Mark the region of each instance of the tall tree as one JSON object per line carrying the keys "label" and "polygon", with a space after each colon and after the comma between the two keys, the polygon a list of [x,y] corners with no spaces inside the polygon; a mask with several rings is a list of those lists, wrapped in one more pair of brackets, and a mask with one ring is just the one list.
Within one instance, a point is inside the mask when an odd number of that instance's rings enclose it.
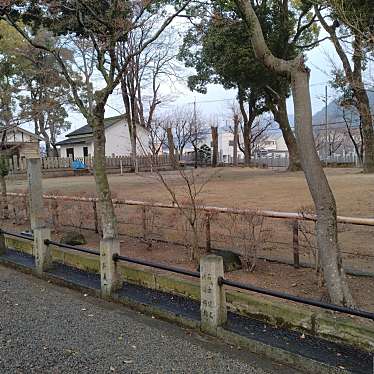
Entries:
{"label": "tall tree", "polygon": [[[71,123],[67,120],[68,116],[67,108],[72,106],[72,101],[69,85],[61,72],[60,66],[53,57],[46,51],[35,48],[31,45],[27,45],[22,50],[18,50],[17,54],[23,59],[22,64],[22,70],[20,76],[22,87],[22,94],[20,98],[21,115],[24,120],[33,121],[36,133],[45,141],[47,156],[58,157],[58,151],[56,146],[57,136],[70,129]],[[45,44],[48,42],[54,49],[59,43],[58,39],[45,30],[40,30],[34,38],[34,42]],[[73,53],[66,47],[60,51],[70,75],[74,76],[71,64]],[[75,73],[75,80],[79,83],[79,76]]]}
{"label": "tall tree", "polygon": [[317,242],[326,285],[332,302],[342,305],[353,306],[353,299],[349,289],[345,272],[343,268],[341,255],[338,243],[336,203],[327,179],[325,175],[315,147],[312,124],[312,114],[309,87],[309,70],[302,55],[290,60],[277,58],[268,47],[259,21],[250,0],[234,0],[250,32],[250,39],[256,56],[270,69],[279,74],[283,74],[291,78],[295,117],[296,134],[302,165],[315,206],[317,217]]}
{"label": "tall tree", "polygon": [[[274,119],[278,122],[289,151],[290,157],[289,170],[300,170],[300,162],[295,137],[288,120],[286,102],[290,89],[290,83],[288,78],[278,76],[268,69],[259,61],[255,57],[248,41],[248,32],[239,15],[233,11],[230,3],[222,1],[215,4],[211,13],[200,15],[201,21],[196,27],[191,28],[185,39],[180,55],[188,66],[194,67],[197,73],[188,80],[191,88],[205,93],[207,83],[220,83],[226,88],[238,88],[238,100],[242,102],[240,107],[244,109],[243,102],[255,102],[257,106],[250,105],[252,109],[242,114],[249,122],[246,128],[250,127],[251,121],[265,110],[269,110],[273,113]],[[315,27],[315,18],[311,17],[310,10],[290,5],[288,1],[275,1],[257,2],[257,12],[271,51],[281,58],[292,58],[296,55],[298,50],[310,48],[316,43],[318,31]],[[248,148],[250,142],[246,136]],[[246,129],[246,135],[251,133]]]}
{"label": "tall tree", "polygon": [[[364,43],[362,33],[358,32],[355,28],[351,29],[349,25],[340,25],[339,21],[335,20],[332,24],[327,23],[329,18],[335,19],[336,15],[333,8],[327,7],[323,7],[315,5],[314,9],[322,26],[329,35],[331,41],[342,64],[343,70],[339,69],[335,70],[336,79],[342,83],[342,79],[344,76],[344,84],[350,91],[353,99],[352,103],[356,108],[361,118],[362,123],[363,143],[364,152],[363,167],[365,173],[374,173],[374,138],[373,117],[371,112],[369,100],[363,78],[363,72],[365,68],[367,56],[367,48]],[[345,48],[340,36],[349,37],[351,33],[352,41],[351,45],[352,49],[352,58],[350,59],[348,52]]]}
{"label": "tall tree", "polygon": [[[93,130],[94,148],[94,170],[97,194],[99,199],[103,234],[103,238],[116,238],[118,234],[117,222],[111,197],[111,193],[106,172],[105,151],[105,128],[104,123],[105,107],[109,97],[119,84],[128,67],[128,63],[133,56],[137,55],[149,45],[156,40],[159,36],[178,14],[182,12],[188,3],[182,3],[177,10],[169,13],[162,3],[139,3],[135,5],[126,0],[108,1],[81,0],[55,1],[41,0],[37,2],[29,1],[11,0],[0,6],[0,14],[11,25],[33,46],[49,53],[60,66],[63,74],[71,89],[75,103]],[[23,30],[17,22],[21,19],[35,28],[41,24],[58,35],[65,35],[84,38],[90,40],[95,51],[96,69],[101,76],[100,87],[93,89],[92,107],[88,107],[79,94],[79,86],[75,78],[71,75],[61,54],[61,49],[44,43],[36,43],[31,35]],[[163,23],[154,30],[143,44],[141,48],[126,56],[126,63],[118,70],[118,56],[116,48],[118,42],[125,39],[131,31],[141,27],[144,22],[149,22],[155,17],[163,17]],[[142,14],[148,14],[149,18],[143,19]],[[150,12],[154,8],[160,10]]]}
{"label": "tall tree", "polygon": [[[157,107],[167,98],[162,96],[160,90],[161,82],[170,78],[170,76],[175,74],[175,37],[171,34],[171,30],[168,30],[154,43],[150,45],[139,54],[133,56],[128,63],[128,67],[126,72],[121,79],[121,92],[125,110],[125,114],[128,125],[133,163],[136,173],[138,170],[137,157],[137,149],[139,146],[137,136],[138,125],[150,130]],[[157,26],[158,20],[154,20],[154,22],[144,23],[139,30],[135,30],[129,34],[127,38],[118,43],[119,64],[118,68],[121,69],[124,62],[126,62],[126,57],[137,50],[142,49],[142,45],[146,42],[153,28]],[[140,144],[142,150],[149,147],[145,144]]]}

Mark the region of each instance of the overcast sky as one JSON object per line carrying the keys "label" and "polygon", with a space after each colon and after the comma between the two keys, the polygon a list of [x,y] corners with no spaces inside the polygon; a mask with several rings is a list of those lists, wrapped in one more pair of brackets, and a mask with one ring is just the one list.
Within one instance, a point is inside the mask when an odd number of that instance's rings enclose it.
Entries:
{"label": "overcast sky", "polygon": [[[235,100],[236,90],[224,90],[220,85],[209,85],[208,91],[205,95],[190,91],[185,82],[178,82],[171,87],[165,84],[162,88],[163,94],[171,97],[163,105],[159,110],[164,111],[169,110],[174,106],[192,105],[196,99],[198,111],[208,120],[217,121],[219,125],[224,125],[226,121],[230,119],[230,106]],[[335,53],[332,45],[329,41],[325,41],[318,47],[307,53],[307,64],[311,70],[310,85],[313,113],[316,113],[324,107],[325,87],[328,83],[330,78],[329,74],[332,68],[331,60],[337,62],[339,60]],[[108,102],[106,110],[106,117],[117,115],[123,112],[123,105],[119,90],[117,89]],[[71,131],[86,124],[83,117],[77,113],[72,113],[70,116],[72,127]],[[328,86],[328,101],[332,101],[335,97],[334,91]],[[288,101],[289,114],[293,115],[293,108],[292,97]],[[372,76],[371,65],[367,74]]]}

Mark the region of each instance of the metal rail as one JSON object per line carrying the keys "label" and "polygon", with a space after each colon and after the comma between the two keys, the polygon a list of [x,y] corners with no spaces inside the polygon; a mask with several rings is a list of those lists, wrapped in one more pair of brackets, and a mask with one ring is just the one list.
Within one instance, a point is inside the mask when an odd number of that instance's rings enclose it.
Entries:
{"label": "metal rail", "polygon": [[[225,285],[281,299],[295,302],[300,304],[313,306],[328,310],[351,315],[367,319],[374,321],[374,313],[366,311],[354,309],[333,304],[326,303],[292,295],[283,292],[271,290],[251,285],[225,279],[223,277],[219,277],[218,281],[219,285]],[[116,254],[113,254],[113,262],[122,261],[167,271],[196,278],[200,278],[200,272],[192,271],[140,259],[136,259]],[[61,243],[47,239],[43,242],[47,245],[52,245],[73,250],[84,253],[100,256],[100,253],[92,250]],[[33,237],[23,235],[10,232],[0,229],[0,234],[4,234],[28,240],[33,240]]]}
{"label": "metal rail", "polygon": [[131,258],[124,256],[119,255],[114,253],[113,257],[113,261],[118,261],[118,260],[127,262],[146,266],[151,267],[158,269],[164,270],[175,273],[190,276],[196,278],[200,278],[200,273],[170,266],[158,263],[156,263],[144,260]]}
{"label": "metal rail", "polygon": [[277,298],[287,300],[306,305],[316,306],[317,307],[328,310],[356,316],[360,317],[374,321],[374,314],[366,311],[358,310],[333,304],[325,303],[313,300],[292,295],[278,291],[271,290],[258,287],[229,280],[219,277],[219,285],[226,285],[253,292],[274,297]]}
{"label": "metal rail", "polygon": [[64,248],[75,250],[80,252],[94,255],[99,256],[100,254],[99,252],[91,250],[92,249],[83,248],[61,243],[47,239],[44,241],[45,245],[54,245],[59,247]]}
{"label": "metal rail", "polygon": [[33,241],[34,239],[32,235],[27,235],[19,234],[11,232],[1,229],[0,230],[0,234],[4,234],[6,235],[15,237],[28,240]]}

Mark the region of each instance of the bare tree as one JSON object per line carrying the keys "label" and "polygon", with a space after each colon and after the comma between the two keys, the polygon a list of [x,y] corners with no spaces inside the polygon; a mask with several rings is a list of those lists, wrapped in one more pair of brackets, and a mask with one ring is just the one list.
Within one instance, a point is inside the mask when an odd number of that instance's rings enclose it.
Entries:
{"label": "bare tree", "polygon": [[285,60],[275,57],[267,46],[258,18],[249,0],[234,0],[249,29],[251,42],[256,56],[270,69],[280,74],[284,74],[291,77],[291,81],[294,104],[296,135],[302,165],[315,206],[317,218],[317,240],[324,276],[331,300],[337,304],[349,306],[354,305],[352,296],[350,292],[345,272],[343,268],[341,254],[338,243],[336,202],[321,164],[314,143],[311,103],[309,88],[309,70],[306,66],[304,56],[298,56],[292,60]]}
{"label": "bare tree", "polygon": [[141,126],[147,129],[151,128],[152,122],[157,108],[168,98],[160,92],[161,83],[176,75],[177,66],[175,65],[176,53],[175,38],[171,35],[171,31],[164,32],[156,41],[147,47],[139,54],[133,56],[128,63],[126,61],[127,55],[132,55],[134,51],[142,48],[147,39],[159,22],[159,20],[155,19],[151,22],[145,23],[138,29],[131,31],[126,40],[122,40],[117,44],[119,59],[118,69],[122,69],[124,61],[128,65],[126,73],[121,80],[121,92],[124,105],[126,118],[128,125],[131,144],[131,149],[135,172],[138,168],[136,156],[137,152],[137,127]]}
{"label": "bare tree", "polygon": [[[94,146],[94,172],[97,192],[100,204],[103,238],[116,238],[118,234],[117,222],[111,197],[111,193],[106,172],[105,149],[105,128],[104,123],[105,107],[109,97],[120,83],[127,70],[132,58],[138,55],[157,39],[175,18],[179,14],[184,10],[188,2],[182,3],[178,9],[165,17],[163,23],[154,29],[140,48],[127,55],[122,67],[118,69],[119,60],[116,48],[119,41],[128,36],[131,31],[138,29],[146,22],[150,22],[161,15],[158,11],[152,12],[147,12],[148,3],[138,3],[129,9],[126,1],[104,2],[92,2],[81,0],[77,1],[55,1],[51,4],[48,0],[29,4],[23,8],[18,7],[18,1],[12,1],[0,6],[0,15],[11,25],[34,47],[47,52],[54,57],[71,89],[75,103],[93,130]],[[75,36],[81,36],[90,40],[95,51],[96,71],[100,73],[102,79],[100,88],[94,90],[92,108],[88,106],[80,96],[78,84],[66,65],[59,48],[52,47],[46,43],[37,43],[19,24],[20,19],[33,19],[34,14],[38,14],[39,19],[44,16],[43,21],[57,33]],[[165,10],[162,6],[159,11],[163,12]],[[146,14],[146,19],[142,16]]]}
{"label": "bare tree", "polygon": [[[353,97],[356,99],[352,101],[360,115],[362,120],[363,140],[364,153],[363,166],[365,173],[374,173],[374,132],[373,123],[368,95],[364,83],[362,74],[365,66],[365,50],[361,34],[355,34],[353,29],[352,44],[352,63],[338,35],[339,27],[339,22],[337,21],[330,25],[326,21],[329,12],[328,8],[321,9],[317,4],[314,8],[317,16],[322,26],[329,35],[342,64],[344,73],[339,68],[335,73],[337,80],[344,80],[343,84],[348,85]],[[321,13],[324,9],[326,16]]]}
{"label": "bare tree", "polygon": [[178,176],[182,183],[182,193],[178,192],[172,185],[165,175],[158,171],[157,172],[158,178],[169,194],[173,202],[178,209],[182,217],[186,220],[192,235],[191,243],[188,243],[191,249],[191,259],[198,262],[205,251],[205,247],[201,248],[199,245],[199,228],[203,222],[204,216],[201,211],[202,205],[201,195],[204,189],[209,182],[217,173],[218,169],[214,172],[209,174],[205,173],[202,175],[197,171],[193,169],[188,169],[178,168]]}

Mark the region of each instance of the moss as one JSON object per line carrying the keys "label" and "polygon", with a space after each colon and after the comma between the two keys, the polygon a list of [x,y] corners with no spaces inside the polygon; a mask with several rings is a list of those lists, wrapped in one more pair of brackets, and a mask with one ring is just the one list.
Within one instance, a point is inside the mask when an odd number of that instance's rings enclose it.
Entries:
{"label": "moss", "polygon": [[7,247],[10,248],[14,249],[21,252],[33,255],[33,241],[21,239],[22,238],[18,238],[7,236],[5,236],[5,242]]}
{"label": "moss", "polygon": [[190,298],[194,300],[200,300],[200,284],[196,283],[182,279],[178,279],[170,276],[158,275],[156,276],[157,288],[159,290],[169,292],[184,296]]}
{"label": "moss", "polygon": [[121,264],[119,267],[120,271],[124,278],[127,282],[140,285],[154,289],[156,289],[156,286],[155,275],[150,272],[147,272],[143,270]]}

